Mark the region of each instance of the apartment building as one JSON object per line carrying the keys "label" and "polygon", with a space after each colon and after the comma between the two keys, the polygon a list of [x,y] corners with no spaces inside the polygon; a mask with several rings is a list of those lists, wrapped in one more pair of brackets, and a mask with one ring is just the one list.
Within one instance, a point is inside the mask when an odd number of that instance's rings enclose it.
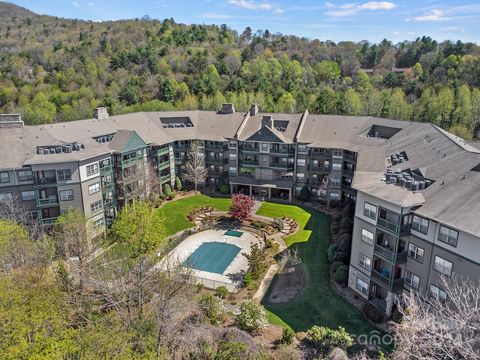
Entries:
{"label": "apartment building", "polygon": [[0,202],[17,201],[42,225],[49,227],[63,211],[71,207],[77,208],[102,232],[121,207],[131,199],[145,197],[155,186],[168,183],[173,186],[176,176],[181,176],[191,142],[196,140],[204,154],[208,174],[204,186],[216,186],[221,179],[230,186],[231,191],[290,201],[298,195],[303,187],[309,187],[314,197],[320,199],[356,201],[354,229],[349,278],[349,287],[390,315],[398,294],[404,291],[415,290],[427,295],[444,297],[444,291],[438,285],[439,276],[456,274],[478,278],[480,271],[480,151],[459,138],[431,124],[366,117],[333,116],[329,115],[260,113],[256,104],[246,113],[236,112],[232,104],[224,104],[219,112],[199,111],[151,112],[109,116],[105,108],[96,109],[92,119],[38,126],[25,126],[17,114],[0,115],[0,149],[3,156],[0,162]]}

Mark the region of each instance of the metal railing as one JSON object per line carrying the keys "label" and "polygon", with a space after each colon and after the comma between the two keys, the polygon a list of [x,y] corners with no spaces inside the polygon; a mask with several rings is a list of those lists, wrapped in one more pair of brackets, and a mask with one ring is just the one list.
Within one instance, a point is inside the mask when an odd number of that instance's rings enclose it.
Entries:
{"label": "metal railing", "polygon": [[44,218],[40,219],[41,226],[42,225],[51,225],[55,224],[55,223],[57,219],[57,217],[54,217],[50,218]]}
{"label": "metal railing", "polygon": [[34,181],[35,184],[38,185],[56,184],[57,180],[55,176],[50,176],[52,177],[35,178]]}
{"label": "metal railing", "polygon": [[393,262],[395,255],[393,251],[381,246],[377,244],[375,244],[374,251],[377,254],[381,256],[387,260]]}
{"label": "metal railing", "polygon": [[379,217],[377,221],[377,226],[378,226],[391,232],[395,234],[398,234],[399,232],[399,225],[391,222],[385,219]]}
{"label": "metal railing", "polygon": [[160,156],[165,155],[169,153],[169,149],[167,146],[166,148],[162,148],[157,151],[157,156]]}
{"label": "metal railing", "polygon": [[170,160],[166,160],[168,161],[165,161],[159,164],[159,169],[162,170],[170,167]]}
{"label": "metal railing", "polygon": [[51,196],[47,198],[36,198],[36,201],[37,207],[53,206],[58,205],[58,200],[57,196]]}

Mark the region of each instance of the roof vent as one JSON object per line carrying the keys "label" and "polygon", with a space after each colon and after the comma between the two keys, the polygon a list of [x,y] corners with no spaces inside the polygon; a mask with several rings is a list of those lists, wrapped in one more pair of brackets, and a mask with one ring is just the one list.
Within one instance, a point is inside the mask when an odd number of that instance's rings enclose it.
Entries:
{"label": "roof vent", "polygon": [[257,104],[252,104],[249,111],[250,111],[250,116],[254,116],[258,114],[259,109]]}
{"label": "roof vent", "polygon": [[109,118],[109,116],[108,109],[105,107],[98,107],[94,109],[93,117],[99,120]]}
{"label": "roof vent", "polygon": [[235,112],[235,109],[233,104],[231,103],[224,103],[223,105],[222,103],[221,111],[219,111],[223,114],[231,114]]}
{"label": "roof vent", "polygon": [[21,118],[20,114],[0,114],[0,128],[23,128],[24,124],[24,123],[21,119]]}

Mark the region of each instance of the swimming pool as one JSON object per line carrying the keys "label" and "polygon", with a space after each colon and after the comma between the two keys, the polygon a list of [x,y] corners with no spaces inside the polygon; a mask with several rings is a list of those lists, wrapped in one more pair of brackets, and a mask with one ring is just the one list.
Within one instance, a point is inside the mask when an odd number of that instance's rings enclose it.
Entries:
{"label": "swimming pool", "polygon": [[241,249],[240,247],[231,244],[218,242],[207,242],[201,244],[183,263],[184,266],[197,270],[220,274],[223,274],[227,267],[230,265]]}

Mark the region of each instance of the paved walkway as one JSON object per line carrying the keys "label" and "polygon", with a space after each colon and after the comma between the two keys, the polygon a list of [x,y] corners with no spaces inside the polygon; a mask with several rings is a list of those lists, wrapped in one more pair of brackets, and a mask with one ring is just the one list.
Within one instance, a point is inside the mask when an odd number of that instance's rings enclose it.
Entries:
{"label": "paved walkway", "polygon": [[279,268],[278,264],[274,263],[276,264],[271,265],[264,277],[259,287],[253,297],[253,300],[259,301],[260,303],[266,294],[273,280],[279,269]]}

